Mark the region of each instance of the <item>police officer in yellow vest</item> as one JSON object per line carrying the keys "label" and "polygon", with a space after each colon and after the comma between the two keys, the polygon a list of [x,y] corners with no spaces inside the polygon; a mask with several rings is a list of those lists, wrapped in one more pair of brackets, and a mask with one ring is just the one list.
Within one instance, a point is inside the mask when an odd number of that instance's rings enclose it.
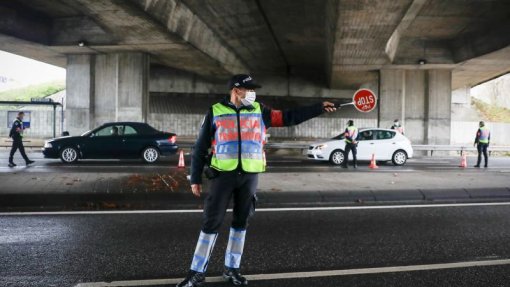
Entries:
{"label": "police officer in yellow vest", "polygon": [[404,135],[404,128],[400,123],[399,119],[395,119],[393,125],[392,124],[391,129],[397,130],[400,134]]}
{"label": "police officer in yellow vest", "polygon": [[214,246],[230,200],[233,197],[233,216],[225,258],[225,270],[222,277],[235,285],[247,285],[247,281],[239,271],[245,240],[248,219],[254,214],[255,208],[258,173],[264,172],[266,166],[264,150],[266,128],[295,125],[322,114],[336,110],[333,103],[325,102],[311,106],[282,111],[269,108],[256,101],[255,89],[260,87],[250,75],[239,74],[232,77],[228,84],[230,95],[211,107],[204,120],[192,155],[191,174],[191,186],[194,196],[200,196],[202,189],[202,174],[205,165],[205,173],[210,182],[209,192],[205,201],[202,226],[188,275],[178,286],[183,287],[201,286],[205,279],[205,272]]}
{"label": "police officer in yellow vest", "polygon": [[31,160],[26,155],[22,140],[23,136],[24,127],[23,122],[24,112],[19,112],[17,117],[14,121],[11,128],[9,135],[13,140],[12,147],[10,153],[8,167],[15,167],[16,165],[13,160],[13,157],[16,151],[19,149],[20,153],[25,161],[26,166],[35,162]]}
{"label": "police officer in yellow vest", "polygon": [[354,124],[353,120],[349,120],[347,124],[347,128],[345,129],[344,136],[345,145],[344,152],[344,161],[342,165],[343,169],[348,167],[348,160],[350,151],[352,151],[353,159],[353,167],[357,169],[357,143],[356,139],[358,134],[358,130],[354,125]]}
{"label": "police officer in yellow vest", "polygon": [[478,154],[478,159],[477,164],[473,167],[480,167],[481,161],[481,155],[483,152],[485,165],[484,166],[486,169],[488,166],[488,156],[487,151],[490,141],[490,131],[485,125],[484,121],[480,121],[479,124],[479,128],[476,134],[474,145],[477,146]]}

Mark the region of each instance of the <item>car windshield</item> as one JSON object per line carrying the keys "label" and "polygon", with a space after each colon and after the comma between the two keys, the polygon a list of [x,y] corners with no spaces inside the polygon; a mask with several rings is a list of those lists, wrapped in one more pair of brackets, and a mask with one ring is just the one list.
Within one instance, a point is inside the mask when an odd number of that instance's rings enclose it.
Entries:
{"label": "car windshield", "polygon": [[338,135],[332,138],[332,139],[337,140],[344,139],[344,133],[342,133]]}
{"label": "car windshield", "polygon": [[82,134],[81,136],[87,136],[91,134],[92,132],[92,130],[88,130],[88,131]]}

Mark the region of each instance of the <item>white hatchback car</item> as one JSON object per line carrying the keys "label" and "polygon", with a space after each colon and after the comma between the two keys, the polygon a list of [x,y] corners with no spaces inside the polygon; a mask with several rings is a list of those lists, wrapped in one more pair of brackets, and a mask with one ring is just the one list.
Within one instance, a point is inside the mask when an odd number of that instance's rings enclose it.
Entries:
{"label": "white hatchback car", "polygon": [[[357,143],[358,141],[357,152],[357,160],[371,160],[373,153],[377,162],[381,162],[392,161],[394,165],[404,165],[408,158],[413,158],[413,150],[409,139],[395,130],[390,129],[370,128],[358,129]],[[344,161],[344,152],[345,144],[343,133],[327,141],[314,143],[310,145],[307,151],[308,158],[323,161],[329,161],[335,165],[341,165]],[[352,153],[348,156],[352,160]]]}

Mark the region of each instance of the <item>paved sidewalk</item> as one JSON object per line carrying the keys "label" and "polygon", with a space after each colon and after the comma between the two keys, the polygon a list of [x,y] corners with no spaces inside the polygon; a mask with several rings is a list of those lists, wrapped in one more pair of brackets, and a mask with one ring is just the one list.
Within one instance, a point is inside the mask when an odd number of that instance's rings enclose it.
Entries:
{"label": "paved sidewalk", "polygon": [[[270,172],[260,175],[258,195],[260,206],[318,205],[375,204],[397,202],[411,203],[435,201],[493,201],[510,199],[510,171],[468,170],[398,172],[373,172],[369,170],[351,170],[347,171],[339,169],[339,172]],[[20,172],[0,174],[0,209],[71,209],[150,208],[201,208],[203,200],[192,196],[187,178],[187,169],[170,168],[164,173],[93,173],[89,172],[59,173]],[[204,189],[208,186],[205,180]]]}

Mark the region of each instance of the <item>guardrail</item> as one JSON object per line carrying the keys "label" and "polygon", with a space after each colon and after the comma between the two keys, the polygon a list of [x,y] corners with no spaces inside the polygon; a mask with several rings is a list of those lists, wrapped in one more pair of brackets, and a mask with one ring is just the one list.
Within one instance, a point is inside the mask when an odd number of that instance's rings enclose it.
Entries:
{"label": "guardrail", "polygon": [[[434,151],[455,151],[460,152],[460,155],[463,155],[464,152],[470,151],[477,152],[477,147],[470,145],[471,146],[461,145],[412,145],[414,151],[425,151],[430,152],[431,157]],[[488,150],[489,154],[493,152],[510,152],[510,146],[489,146]]]}
{"label": "guardrail", "polygon": [[[472,146],[460,145],[412,145],[414,151],[425,151],[430,152],[430,156],[432,156],[434,151],[455,151],[459,152],[462,156],[464,152],[470,151],[477,152],[477,148]],[[271,149],[306,149],[310,146],[311,142],[295,141],[297,142],[271,142],[266,144],[265,147]],[[488,150],[490,154],[490,152],[510,152],[510,146],[490,146]],[[193,148],[194,143],[182,143],[178,146],[186,148]]]}

